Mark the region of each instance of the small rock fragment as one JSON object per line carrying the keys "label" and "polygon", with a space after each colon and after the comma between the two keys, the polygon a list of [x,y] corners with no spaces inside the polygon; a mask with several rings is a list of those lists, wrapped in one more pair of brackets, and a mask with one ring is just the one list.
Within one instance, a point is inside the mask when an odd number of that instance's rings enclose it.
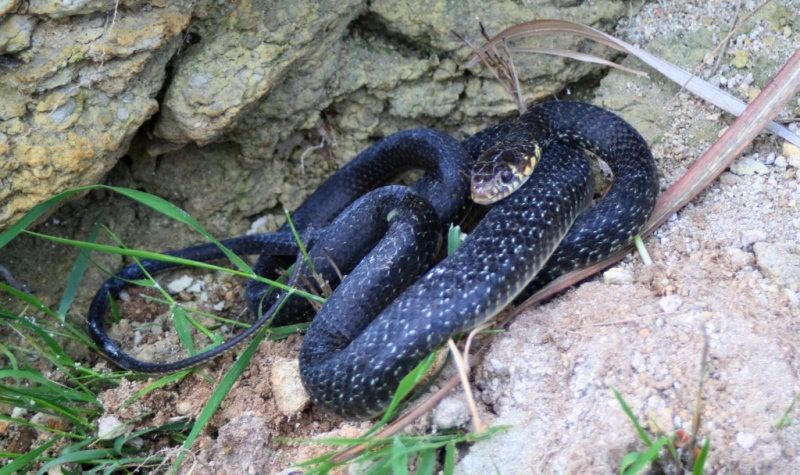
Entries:
{"label": "small rock fragment", "polygon": [[115,416],[103,416],[97,420],[98,431],[97,435],[100,440],[112,440],[119,436],[131,431],[133,427],[130,425],[126,425]]}
{"label": "small rock fragment", "polygon": [[768,174],[769,170],[767,166],[751,157],[749,157],[731,164],[730,171],[735,174],[741,176],[751,176],[756,174],[763,175]]}
{"label": "small rock fragment", "polygon": [[461,427],[470,420],[470,410],[464,398],[460,395],[448,396],[440,402],[433,413],[433,423],[438,429],[443,430]]}
{"label": "small rock fragment", "polygon": [[800,282],[800,246],[782,243],[775,243],[757,242],[753,247],[755,254],[756,264],[763,275],[771,279],[781,286],[788,286]]}
{"label": "small rock fragment", "polygon": [[29,47],[33,30],[38,20],[33,15],[11,15],[0,21],[0,53],[11,53],[20,51]]}
{"label": "small rock fragment", "polygon": [[753,245],[754,243],[766,241],[767,239],[767,235],[765,231],[757,229],[747,231],[742,235],[741,240],[742,245],[746,247]]}
{"label": "small rock fragment", "polygon": [[628,285],[632,283],[634,278],[633,273],[626,269],[615,267],[603,273],[603,277],[604,283],[608,284],[621,285]]}
{"label": "small rock fragment", "polygon": [[664,313],[674,313],[681,307],[683,302],[681,297],[673,294],[664,297],[659,300],[659,305]]}
{"label": "small rock fragment", "polygon": [[174,280],[167,285],[167,289],[172,293],[175,294],[179,293],[185,290],[193,284],[193,278],[187,275],[183,275],[183,276],[179,278]]}
{"label": "small rock fragment", "polygon": [[638,373],[645,373],[647,369],[646,364],[644,357],[640,352],[635,352],[631,358],[631,367]]}
{"label": "small rock fragment", "polygon": [[311,403],[310,398],[304,388],[300,377],[299,366],[299,361],[295,359],[282,358],[276,360],[272,367],[270,378],[271,385],[278,408],[282,414],[289,416],[293,415],[301,411]]}
{"label": "small rock fragment", "polygon": [[729,249],[728,254],[731,264],[736,271],[746,266],[752,266],[755,262],[755,257],[751,253],[747,252],[737,249]]}
{"label": "small rock fragment", "polygon": [[742,69],[746,67],[749,59],[749,56],[747,52],[743,50],[737,50],[734,54],[734,58],[732,62],[733,66],[738,69]]}
{"label": "small rock fragment", "polygon": [[745,449],[750,449],[756,444],[757,440],[757,434],[750,432],[738,432],[736,435],[736,440],[739,446]]}
{"label": "small rock fragment", "polygon": [[786,157],[788,164],[796,169],[800,169],[800,148],[789,142],[784,142],[782,148],[782,155]]}

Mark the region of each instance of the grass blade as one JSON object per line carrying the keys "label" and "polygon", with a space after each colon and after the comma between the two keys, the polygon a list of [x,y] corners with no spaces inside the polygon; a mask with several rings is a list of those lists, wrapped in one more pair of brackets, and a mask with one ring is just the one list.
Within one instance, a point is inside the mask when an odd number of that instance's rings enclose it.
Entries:
{"label": "grass blade", "polygon": [[466,237],[462,232],[460,226],[456,225],[456,226],[451,225],[448,232],[447,241],[447,249],[448,255],[452,254],[458,248],[461,243]]}
{"label": "grass blade", "polygon": [[[324,299],[318,296],[292,288],[281,283],[260,277],[251,271],[239,271],[197,261],[152,252],[121,248],[113,246],[86,243],[82,241],[67,239],[26,231],[28,234],[51,241],[76,247],[122,255],[136,258],[163,261],[185,266],[201,268],[215,271],[224,272],[247,278],[255,279],[304,298],[323,303]],[[55,316],[49,309],[41,308],[42,311],[46,311]],[[19,294],[27,295],[16,290],[15,297]],[[34,298],[32,302],[39,302]]]}
{"label": "grass blade", "polygon": [[694,466],[692,472],[693,475],[703,475],[704,466],[710,447],[710,437],[707,437],[704,442],[699,455],[695,461]]}
{"label": "grass blade", "polygon": [[617,391],[615,387],[611,386],[610,388],[621,406],[623,410],[632,422],[635,427],[638,434],[643,441],[648,447],[653,446],[651,441],[630,408],[624,400],[621,394]]}
{"label": "grass blade", "polygon": [[172,311],[173,318],[172,319],[175,329],[182,343],[187,349],[190,356],[194,356],[196,353],[192,337],[187,320],[189,319],[181,306],[173,306]]}
{"label": "grass blade", "polygon": [[436,451],[432,449],[426,449],[420,451],[418,457],[418,464],[417,468],[416,475],[433,475],[435,469],[436,457]]}
{"label": "grass blade", "polygon": [[656,442],[651,445],[647,451],[640,453],[635,452],[627,455],[623,460],[628,459],[628,456],[634,454],[638,456],[623,471],[621,468],[621,475],[634,475],[640,472],[647,463],[657,460],[661,449],[669,440],[667,437],[660,437]]}
{"label": "grass blade", "polygon": [[452,475],[454,472],[455,463],[456,451],[455,443],[452,441],[447,444],[445,451],[445,456],[443,468],[443,475]]}
{"label": "grass blade", "polygon": [[54,444],[62,438],[58,437],[54,437],[54,438],[38,447],[30,452],[18,458],[12,462],[0,468],[0,475],[11,475],[15,473],[20,472],[30,463],[38,459],[39,456],[50,448]]}
{"label": "grass blade", "polygon": [[408,452],[405,446],[399,437],[395,437],[392,446],[392,469],[394,475],[408,475]]}
{"label": "grass blade", "polygon": [[793,422],[790,416],[800,398],[800,393],[798,393],[793,399],[788,408],[784,413],[775,428],[779,430],[788,425],[792,425]]}
{"label": "grass blade", "polygon": [[[74,299],[80,282],[83,276],[90,259],[90,251],[83,248],[80,252],[75,262],[68,278],[66,287],[58,308],[58,316],[60,321],[65,322],[66,314]],[[101,228],[102,215],[95,224],[86,241],[90,243],[95,242]]]}
{"label": "grass blade", "polygon": [[434,352],[427,357],[413,370],[402,379],[389,406],[378,424],[372,429],[374,430],[383,425],[392,417],[395,409],[416,386],[420,382],[436,360],[437,352]]}
{"label": "grass blade", "polygon": [[120,406],[121,410],[133,402],[150,392],[158,388],[162,387],[179,380],[186,376],[191,370],[186,370],[166,376],[155,381],[138,391],[127,400]]}

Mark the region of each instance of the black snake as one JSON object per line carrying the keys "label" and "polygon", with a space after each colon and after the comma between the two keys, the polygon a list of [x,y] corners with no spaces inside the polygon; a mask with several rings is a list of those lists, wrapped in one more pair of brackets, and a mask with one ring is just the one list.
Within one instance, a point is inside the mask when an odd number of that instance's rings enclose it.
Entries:
{"label": "black snake", "polygon": [[[329,411],[346,418],[368,418],[386,408],[400,381],[421,360],[454,333],[463,332],[487,320],[520,295],[531,282],[548,280],[570,270],[596,262],[628,243],[648,219],[658,192],[657,170],[647,144],[632,127],[616,115],[595,106],[574,102],[550,102],[528,109],[515,124],[491,127],[460,144],[438,132],[420,129],[398,133],[381,140],[346,165],[313,194],[293,216],[301,230],[310,226],[318,230],[307,235],[320,266],[333,259],[348,275],[313,320],[300,351],[301,377],[314,402]],[[457,251],[427,271],[439,252],[441,230],[462,215],[468,203],[470,163],[477,158],[501,166],[494,174],[501,183],[513,182],[517,175],[501,172],[521,158],[538,160],[529,180],[493,207]],[[164,364],[143,363],[124,354],[104,333],[102,320],[109,299],[126,285],[122,279],[110,279],[98,292],[89,311],[90,332],[101,351],[122,367],[141,372],[166,372],[190,366],[218,354],[247,336],[257,325],[226,344],[186,360]],[[221,241],[237,254],[263,253],[258,271],[264,272],[281,256],[292,256],[298,251],[291,235],[284,228],[275,233]],[[591,171],[581,147],[601,157],[614,172],[614,182],[603,200],[588,210],[593,192]],[[413,188],[391,187],[369,192],[411,167],[426,170]],[[203,261],[224,257],[214,245],[202,245],[170,253]],[[253,286],[248,302],[256,311],[266,304],[261,286]],[[128,280],[141,278],[139,266],[129,266],[116,275]],[[144,267],[154,273],[172,265],[145,260]],[[365,233],[365,223],[377,223],[379,233]],[[473,178],[473,193],[481,193],[480,179]],[[485,164],[476,166],[474,177],[487,168]],[[343,247],[345,256],[328,256]],[[411,277],[399,275],[403,269],[411,271]],[[399,252],[401,248],[419,250],[414,253]]]}

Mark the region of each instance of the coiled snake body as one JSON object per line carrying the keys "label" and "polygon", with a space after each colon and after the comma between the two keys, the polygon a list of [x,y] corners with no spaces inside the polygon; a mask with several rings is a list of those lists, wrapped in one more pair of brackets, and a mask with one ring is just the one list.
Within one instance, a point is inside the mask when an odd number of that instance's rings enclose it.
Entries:
{"label": "coiled snake body", "polygon": [[[420,130],[396,134],[371,147],[336,174],[306,201],[316,205],[300,209],[300,225],[325,227],[311,236],[312,252],[331,240],[345,240],[347,277],[327,301],[310,326],[300,351],[301,377],[314,402],[329,411],[346,418],[368,418],[384,410],[402,378],[451,334],[464,331],[490,319],[535,280],[548,280],[567,271],[596,262],[630,242],[652,212],[658,189],[656,167],[644,139],[628,124],[611,112],[578,102],[552,102],[532,107],[514,124],[493,127],[465,141],[462,147],[442,134]],[[468,201],[468,164],[481,155],[473,177],[473,195],[476,191],[476,178],[490,161],[503,167],[520,158],[538,161],[528,181],[495,205],[456,251],[426,272],[438,252],[441,230],[455,220]],[[125,285],[112,278],[97,294],[90,310],[90,331],[100,349],[121,366],[143,372],[165,372],[187,367],[214,355],[203,354],[176,363],[154,364],[138,361],[124,354],[103,332],[102,319],[109,298]],[[296,254],[286,230],[256,238],[222,241],[237,253],[264,253],[269,256]],[[590,167],[580,146],[606,161],[614,173],[614,182],[604,199],[587,211],[593,193]],[[367,194],[351,206],[351,202],[396,174],[386,163],[387,154],[401,161],[400,169],[427,168],[413,191],[394,186]],[[380,222],[384,238],[358,237],[374,246],[371,251],[353,251],[347,237],[361,234],[366,219]],[[200,261],[222,257],[214,246],[202,245],[172,254],[187,252]],[[326,187],[348,185],[346,198],[325,199]],[[139,269],[132,265],[117,274],[127,279],[135,279]],[[320,212],[316,204],[334,203],[337,210]],[[260,306],[260,296],[248,298],[251,308]],[[324,265],[329,249],[322,249],[317,260]],[[145,263],[156,271],[170,266],[149,262]],[[501,182],[508,181],[509,173],[497,172]],[[399,275],[402,269],[411,269],[412,277]],[[439,159],[451,163],[441,169]],[[406,253],[402,248],[420,252]]]}

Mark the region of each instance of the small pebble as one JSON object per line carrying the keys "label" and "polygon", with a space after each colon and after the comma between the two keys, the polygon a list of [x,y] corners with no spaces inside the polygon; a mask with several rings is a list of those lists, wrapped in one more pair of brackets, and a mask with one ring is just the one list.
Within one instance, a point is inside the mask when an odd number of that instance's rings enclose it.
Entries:
{"label": "small pebble", "polygon": [[181,292],[185,290],[192,285],[193,281],[192,277],[186,275],[174,280],[167,285],[167,288],[171,293],[176,294]]}
{"label": "small pebble", "polygon": [[750,246],[758,242],[763,242],[767,240],[767,235],[765,231],[757,229],[747,231],[742,235],[741,240],[742,245],[746,247]]}
{"label": "small pebble", "polygon": [[176,408],[176,412],[181,415],[189,415],[192,409],[192,404],[188,401],[184,400],[178,402],[175,407]]}
{"label": "small pebble", "polygon": [[461,427],[470,420],[470,411],[468,406],[461,395],[456,395],[447,397],[440,402],[433,413],[433,424],[440,430],[444,430]]}
{"label": "small pebble", "polygon": [[310,397],[304,388],[300,377],[299,362],[296,358],[278,358],[273,364],[270,377],[270,381],[276,403],[280,412],[287,416],[294,415],[301,411],[311,403]]}
{"label": "small pebble", "polygon": [[757,440],[757,434],[750,432],[738,432],[736,435],[736,440],[739,446],[745,449],[750,449],[756,444]]}
{"label": "small pebble", "polygon": [[677,295],[669,295],[664,297],[659,300],[659,305],[662,311],[667,314],[676,312],[682,305],[683,301],[681,297]]}
{"label": "small pebble", "polygon": [[788,142],[784,142],[782,148],[782,154],[787,160],[789,165],[797,169],[800,169],[800,148]]}
{"label": "small pebble", "polygon": [[[777,284],[784,286],[789,286],[800,281],[800,246],[783,243],[775,243],[757,242],[753,247],[757,266],[764,276],[771,279]],[[773,291],[778,291],[777,286]]]}
{"label": "small pebble", "polygon": [[765,175],[769,173],[767,166],[751,157],[749,157],[734,163],[730,165],[730,171],[735,174],[741,176],[751,176],[756,174]]}
{"label": "small pebble", "polygon": [[633,283],[634,277],[632,272],[626,269],[615,267],[603,273],[603,279],[605,284],[624,285],[628,285]]}
{"label": "small pebble", "polygon": [[753,254],[737,249],[729,249],[728,254],[729,258],[732,265],[735,270],[741,269],[742,267],[749,266],[753,266],[755,262],[755,257]]}
{"label": "small pebble", "polygon": [[197,280],[190,286],[186,289],[187,292],[194,293],[199,293],[205,286],[205,282],[202,280]]}
{"label": "small pebble", "polygon": [[638,373],[645,373],[647,369],[646,364],[644,357],[641,353],[635,352],[631,358],[631,367]]}
{"label": "small pebble", "polygon": [[98,428],[97,437],[101,440],[111,440],[132,430],[132,426],[123,424],[116,416],[105,416],[98,419],[97,424]]}

